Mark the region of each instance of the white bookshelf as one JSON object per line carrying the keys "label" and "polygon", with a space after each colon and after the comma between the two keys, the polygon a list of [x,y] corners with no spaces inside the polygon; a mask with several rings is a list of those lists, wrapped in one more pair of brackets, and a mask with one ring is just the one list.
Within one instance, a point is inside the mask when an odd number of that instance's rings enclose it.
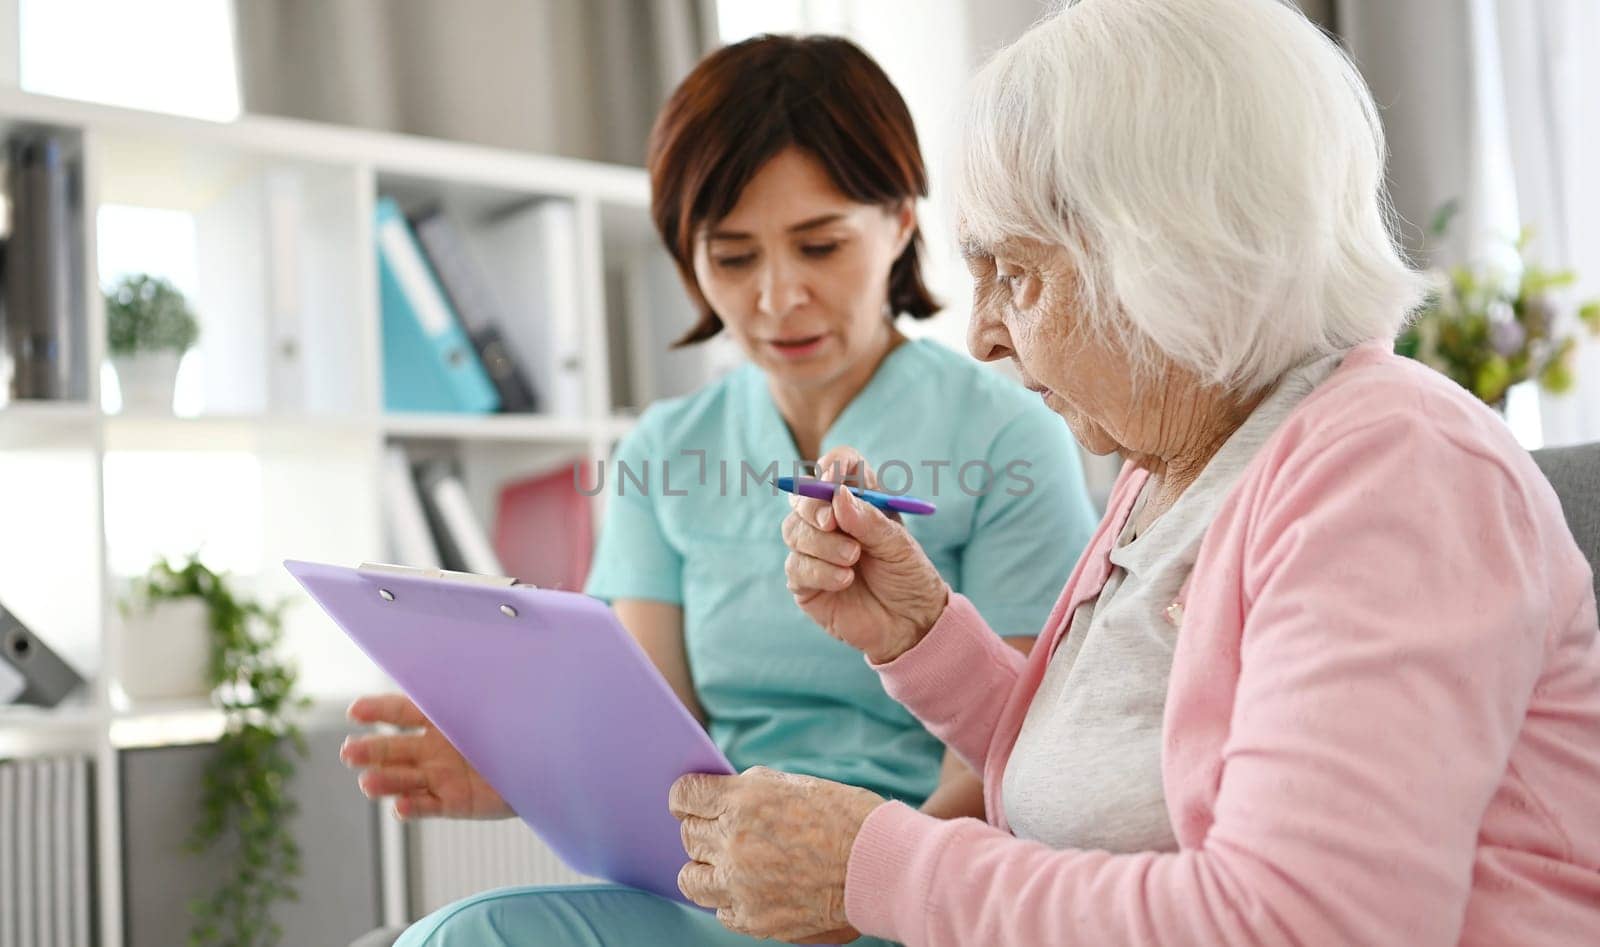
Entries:
{"label": "white bookshelf", "polygon": [[[124,943],[118,758],[125,748],[211,741],[220,732],[221,714],[199,701],[128,706],[111,680],[121,647],[116,603],[129,575],[149,564],[131,554],[150,515],[191,513],[186,496],[224,491],[205,543],[247,564],[235,576],[254,594],[298,601],[286,617],[286,648],[313,703],[306,722],[336,726],[350,697],[388,685],[384,678],[297,589],[279,564],[285,557],[350,563],[387,558],[380,472],[385,445],[401,442],[421,452],[448,450],[460,458],[469,495],[486,523],[499,481],[607,455],[644,402],[691,388],[728,361],[717,353],[654,358],[694,317],[648,224],[648,185],[642,170],[274,118],[220,123],[0,90],[0,132],[50,128],[75,144],[83,178],[88,390],[84,401],[0,405],[0,600],[91,680],[87,693],[54,710],[0,706],[0,757],[84,750],[96,758],[99,935],[106,946]],[[538,201],[565,201],[572,205],[576,298],[582,404],[565,415],[385,415],[372,217],[378,196],[444,205],[502,296],[527,289],[520,262],[535,252],[490,223],[503,210]],[[98,212],[109,204],[161,208],[192,215],[196,232],[204,406],[195,416],[104,413],[99,369],[105,358],[97,241]],[[293,252],[291,289],[300,296],[304,385],[286,399],[266,355],[270,294],[284,291],[284,254]],[[399,826],[384,820],[385,922],[404,922],[404,854]],[[283,186],[299,195],[294,250],[285,252],[263,220],[263,195]],[[127,471],[160,464],[176,472],[146,494],[130,493]],[[617,339],[630,346],[626,356],[611,357]]]}

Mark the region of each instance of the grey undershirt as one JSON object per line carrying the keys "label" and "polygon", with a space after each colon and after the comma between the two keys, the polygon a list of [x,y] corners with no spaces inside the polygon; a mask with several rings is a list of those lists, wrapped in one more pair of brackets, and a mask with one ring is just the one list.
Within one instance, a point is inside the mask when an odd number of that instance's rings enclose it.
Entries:
{"label": "grey undershirt", "polygon": [[1217,510],[1261,447],[1300,401],[1339,365],[1343,352],[1309,361],[1290,371],[1226,442],[1174,504],[1137,537],[1132,527],[1158,485],[1153,476],[1144,487],[1110,555],[1111,571],[1099,595],[1078,607],[1035,695],[1004,774],[1001,798],[1013,834],[1058,848],[1100,849],[1112,852],[1173,851],[1177,846],[1165,802],[1161,768],[1163,711],[1180,617],[1169,613],[1198,556],[1200,544]]}

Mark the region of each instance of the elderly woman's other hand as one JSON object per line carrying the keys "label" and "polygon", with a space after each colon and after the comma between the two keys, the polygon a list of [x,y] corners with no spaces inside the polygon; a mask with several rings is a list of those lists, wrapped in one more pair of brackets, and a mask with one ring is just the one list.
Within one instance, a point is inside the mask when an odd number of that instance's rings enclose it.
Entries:
{"label": "elderly woman's other hand", "polygon": [[738,776],[685,775],[673,785],[668,799],[672,813],[681,820],[683,845],[690,860],[679,874],[679,888],[693,902],[716,910],[718,919],[731,930],[757,937],[799,942],[845,943],[858,937],[845,918],[844,886],[850,851],[863,822],[885,799],[867,790],[820,779],[755,767]]}
{"label": "elderly woman's other hand", "polygon": [[[783,536],[791,551],[786,561],[786,580],[798,606],[830,634],[865,653],[876,664],[889,662],[919,642],[942,613],[948,601],[949,587],[915,540],[895,516],[886,514],[841,488],[830,502],[792,496],[792,511],[782,523]],[[876,478],[858,451],[842,446],[828,453],[819,462],[824,478],[876,487]]]}

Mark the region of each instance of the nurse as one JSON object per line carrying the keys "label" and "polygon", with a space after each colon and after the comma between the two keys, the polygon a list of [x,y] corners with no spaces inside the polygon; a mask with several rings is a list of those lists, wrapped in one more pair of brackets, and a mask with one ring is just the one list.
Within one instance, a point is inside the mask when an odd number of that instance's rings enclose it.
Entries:
{"label": "nurse", "polygon": [[[851,647],[821,634],[796,605],[783,577],[787,548],[779,531],[790,506],[766,481],[845,443],[877,459],[883,488],[935,500],[937,515],[907,518],[912,533],[950,586],[971,599],[988,624],[1026,651],[1095,525],[1071,434],[1036,396],[960,353],[901,334],[897,319],[930,317],[940,308],[922,283],[915,201],[926,193],[925,173],[908,108],[880,68],[856,46],[838,38],[765,36],[721,49],[700,62],[667,102],[652,133],[648,158],[654,222],[701,317],[676,344],[695,345],[726,331],[748,358],[742,368],[688,396],[652,404],[605,468],[606,511],[587,593],[604,598],[738,771],[756,765],[853,784],[943,818],[983,816],[982,783],[882,689],[876,674]],[[449,906],[410,929],[404,944],[619,943],[748,943],[706,915],[628,888],[514,888]],[[503,817],[512,813],[403,696],[364,698],[351,707],[354,720],[418,728],[418,733],[353,737],[341,752],[369,796],[393,796],[400,816]]]}

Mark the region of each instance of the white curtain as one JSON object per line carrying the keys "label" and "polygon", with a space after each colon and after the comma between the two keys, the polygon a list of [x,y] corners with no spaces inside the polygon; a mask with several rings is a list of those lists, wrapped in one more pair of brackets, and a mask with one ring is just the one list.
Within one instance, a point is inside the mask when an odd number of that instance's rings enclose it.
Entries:
{"label": "white curtain", "polygon": [[[1600,60],[1593,51],[1600,38],[1600,4],[1592,0],[1498,0],[1492,25],[1497,30],[1508,141],[1518,205],[1524,219],[1540,228],[1536,246],[1540,260],[1548,265],[1573,268],[1581,277],[1571,299],[1600,299]],[[1544,441],[1550,445],[1600,440],[1600,341],[1586,335],[1578,361],[1576,390],[1563,398],[1541,398]]]}
{"label": "white curtain", "polygon": [[[1406,240],[1416,249],[1432,213],[1447,200],[1459,199],[1462,208],[1448,240],[1434,247],[1434,262],[1514,263],[1506,245],[1524,223],[1538,232],[1529,255],[1546,267],[1576,269],[1581,280],[1567,302],[1600,296],[1600,130],[1600,64],[1590,52],[1600,37],[1600,2],[1578,0],[1338,0],[1337,27],[1378,99],[1391,147],[1390,185],[1397,208],[1407,221]],[[1586,339],[1578,361],[1576,391],[1560,398],[1536,393],[1531,385],[1514,394],[1509,410],[1514,429],[1528,446],[1600,440],[1600,343]]]}

